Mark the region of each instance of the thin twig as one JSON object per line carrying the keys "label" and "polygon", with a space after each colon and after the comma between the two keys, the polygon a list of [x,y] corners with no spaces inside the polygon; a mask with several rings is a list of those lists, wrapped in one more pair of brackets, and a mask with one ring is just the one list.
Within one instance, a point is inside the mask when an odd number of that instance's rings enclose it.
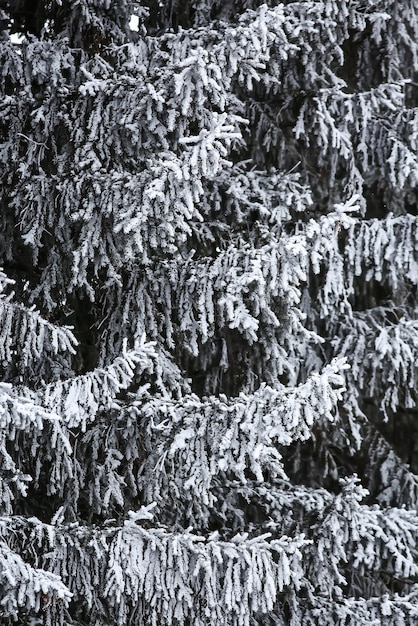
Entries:
{"label": "thin twig", "polygon": [[50,150],[49,149],[46,144],[42,142],[38,142],[35,140],[29,137],[24,134],[19,132],[17,135],[22,137],[31,142],[39,146],[43,146],[46,150]]}

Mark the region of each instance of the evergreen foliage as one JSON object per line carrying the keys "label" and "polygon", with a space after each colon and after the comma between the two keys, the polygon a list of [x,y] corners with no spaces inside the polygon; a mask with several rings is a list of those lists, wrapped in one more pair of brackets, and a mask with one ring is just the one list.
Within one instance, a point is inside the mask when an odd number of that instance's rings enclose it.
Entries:
{"label": "evergreen foliage", "polygon": [[257,0],[51,0],[44,2],[2,0],[0,11],[0,614],[1,624],[188,626],[413,625],[418,623],[418,451],[417,447],[418,279],[418,6],[416,0],[305,0],[262,3]]}

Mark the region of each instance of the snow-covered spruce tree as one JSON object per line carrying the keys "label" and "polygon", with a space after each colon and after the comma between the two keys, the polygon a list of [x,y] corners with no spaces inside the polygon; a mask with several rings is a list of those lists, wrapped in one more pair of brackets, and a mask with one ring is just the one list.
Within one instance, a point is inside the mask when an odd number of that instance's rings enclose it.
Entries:
{"label": "snow-covered spruce tree", "polygon": [[418,345],[417,297],[418,257],[417,185],[418,181],[418,17],[416,0],[317,0],[261,4],[255,0],[117,0],[2,0],[0,15],[0,357],[0,620],[2,624],[196,626],[418,624],[418,462],[416,412]]}

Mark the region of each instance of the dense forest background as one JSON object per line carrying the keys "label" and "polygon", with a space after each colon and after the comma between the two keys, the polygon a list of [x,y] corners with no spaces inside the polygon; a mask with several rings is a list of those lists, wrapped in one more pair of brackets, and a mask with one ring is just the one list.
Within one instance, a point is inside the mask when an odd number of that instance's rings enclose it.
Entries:
{"label": "dense forest background", "polygon": [[418,314],[418,5],[416,0],[313,0],[260,3],[256,1],[0,0],[0,619],[2,624],[191,626],[410,625],[418,624],[418,430],[417,413]]}

